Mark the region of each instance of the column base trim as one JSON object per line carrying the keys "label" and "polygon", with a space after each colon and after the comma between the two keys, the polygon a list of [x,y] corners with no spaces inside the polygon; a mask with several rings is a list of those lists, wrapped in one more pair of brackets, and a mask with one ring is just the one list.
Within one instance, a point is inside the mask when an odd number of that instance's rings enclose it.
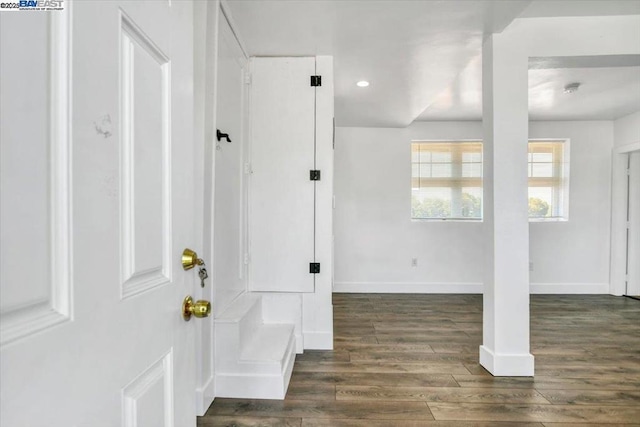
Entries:
{"label": "column base trim", "polygon": [[531,354],[497,354],[482,344],[479,349],[479,356],[480,364],[494,376],[521,376],[523,377],[534,376],[534,356]]}
{"label": "column base trim", "polygon": [[303,332],[303,341],[305,350],[333,350],[333,332]]}

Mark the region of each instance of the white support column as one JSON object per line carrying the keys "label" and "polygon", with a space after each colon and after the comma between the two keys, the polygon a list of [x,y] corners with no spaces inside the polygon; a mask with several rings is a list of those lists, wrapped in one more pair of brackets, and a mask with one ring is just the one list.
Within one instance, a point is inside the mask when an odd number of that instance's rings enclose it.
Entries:
{"label": "white support column", "polygon": [[495,376],[532,376],[534,372],[534,358],[529,351],[529,239],[527,181],[528,109],[528,56],[502,34],[494,34],[486,39],[483,48],[483,82],[484,198],[484,255],[483,344],[480,348],[480,363]]}

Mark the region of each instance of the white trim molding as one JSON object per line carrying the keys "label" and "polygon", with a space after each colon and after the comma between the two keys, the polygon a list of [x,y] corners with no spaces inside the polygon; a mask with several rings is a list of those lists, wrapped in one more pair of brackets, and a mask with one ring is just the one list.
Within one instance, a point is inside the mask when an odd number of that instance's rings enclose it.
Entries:
{"label": "white trim molding", "polygon": [[443,282],[439,283],[427,282],[334,282],[334,293],[405,293],[428,294],[432,293],[463,294],[483,294],[483,285],[481,282],[473,283],[449,283]]}
{"label": "white trim molding", "polygon": [[205,381],[202,386],[196,388],[196,412],[198,416],[203,416],[207,410],[213,402],[215,397],[215,379],[214,375],[211,375],[208,380]]}
{"label": "white trim molding", "polygon": [[610,286],[608,293],[619,296],[624,294],[626,290],[625,277],[626,277],[627,239],[626,217],[628,196],[627,167],[628,154],[635,152],[640,150],[640,141],[613,148],[612,153],[611,226],[611,246],[610,269]]}
{"label": "white trim molding", "polygon": [[306,350],[333,350],[333,331],[321,332],[317,332],[303,332],[304,348]]}
{"label": "white trim molding", "polygon": [[[483,294],[483,284],[479,282],[462,283],[456,282],[363,282],[335,282],[334,287],[334,293],[404,293],[427,294]],[[530,283],[530,294],[609,294],[609,283]],[[306,332],[305,335],[305,348],[309,348],[307,345]]]}
{"label": "white trim molding", "polygon": [[609,283],[530,283],[530,294],[609,294]]}
{"label": "white trim molding", "polygon": [[482,344],[479,350],[479,356],[480,364],[494,376],[511,376],[530,377],[534,376],[534,356],[530,354],[502,354],[494,352]]}

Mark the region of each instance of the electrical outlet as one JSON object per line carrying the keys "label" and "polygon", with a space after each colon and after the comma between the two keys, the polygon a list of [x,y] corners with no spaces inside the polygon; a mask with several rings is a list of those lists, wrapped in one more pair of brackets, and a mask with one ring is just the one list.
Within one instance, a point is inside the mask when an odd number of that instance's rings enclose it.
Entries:
{"label": "electrical outlet", "polygon": [[533,262],[529,262],[529,271],[532,272],[534,271],[534,266]]}
{"label": "electrical outlet", "polygon": [[412,258],[411,262],[411,266],[413,267],[417,267],[418,265],[418,259],[416,258]]}

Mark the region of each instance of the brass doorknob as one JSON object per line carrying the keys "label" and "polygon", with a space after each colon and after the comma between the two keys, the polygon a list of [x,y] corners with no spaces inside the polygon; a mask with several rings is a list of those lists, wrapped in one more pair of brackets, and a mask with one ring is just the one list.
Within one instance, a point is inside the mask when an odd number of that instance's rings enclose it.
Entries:
{"label": "brass doorknob", "polygon": [[184,270],[192,269],[196,265],[203,265],[204,261],[198,257],[196,252],[188,248],[185,248],[182,255],[182,265]]}
{"label": "brass doorknob", "polygon": [[211,312],[211,302],[204,300],[199,300],[194,302],[192,296],[187,296],[183,301],[182,307],[182,311],[183,317],[185,321],[189,321],[192,315],[198,318],[204,318],[209,316]]}

